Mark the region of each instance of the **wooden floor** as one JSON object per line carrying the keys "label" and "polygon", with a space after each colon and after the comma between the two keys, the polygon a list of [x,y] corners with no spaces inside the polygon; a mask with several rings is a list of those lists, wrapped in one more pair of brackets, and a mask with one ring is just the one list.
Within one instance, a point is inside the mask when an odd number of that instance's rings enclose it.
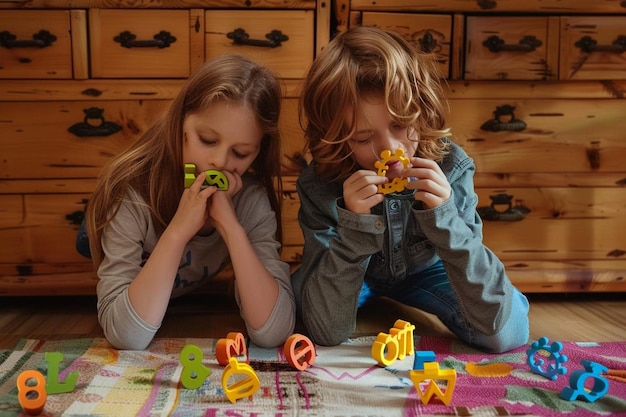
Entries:
{"label": "wooden floor", "polygon": [[[531,302],[530,318],[531,326],[531,341],[545,336],[554,341],[626,341],[626,294],[558,294],[528,295]],[[11,349],[20,338],[55,339],[103,337],[102,332],[97,320],[95,297],[5,297],[0,299],[0,348]],[[243,323],[232,300],[207,295],[202,297],[190,296],[173,301],[157,337],[224,337],[228,331],[244,331]],[[387,332],[395,320],[401,318],[416,325],[416,334],[451,335],[436,318],[418,310],[399,305],[389,300],[381,300],[360,311],[356,335],[374,335],[380,332]]]}

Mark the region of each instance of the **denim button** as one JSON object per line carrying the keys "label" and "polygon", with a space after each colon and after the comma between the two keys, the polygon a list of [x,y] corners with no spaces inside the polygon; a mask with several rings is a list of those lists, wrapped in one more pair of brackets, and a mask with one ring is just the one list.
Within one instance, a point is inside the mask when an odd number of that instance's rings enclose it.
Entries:
{"label": "denim button", "polygon": [[374,224],[375,228],[377,229],[381,229],[383,226],[383,221],[381,220],[376,220]]}
{"label": "denim button", "polygon": [[392,211],[396,211],[398,208],[398,203],[394,201],[390,203],[390,210]]}

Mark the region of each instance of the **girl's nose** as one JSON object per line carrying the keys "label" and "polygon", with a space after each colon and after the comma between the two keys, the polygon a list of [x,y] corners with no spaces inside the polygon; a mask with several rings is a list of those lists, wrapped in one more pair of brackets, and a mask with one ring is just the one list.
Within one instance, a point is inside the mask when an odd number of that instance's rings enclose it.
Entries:
{"label": "girl's nose", "polygon": [[216,150],[216,151],[212,153],[210,160],[210,164],[208,165],[212,165],[214,169],[221,170],[225,169],[227,165],[228,161],[228,153],[223,151]]}

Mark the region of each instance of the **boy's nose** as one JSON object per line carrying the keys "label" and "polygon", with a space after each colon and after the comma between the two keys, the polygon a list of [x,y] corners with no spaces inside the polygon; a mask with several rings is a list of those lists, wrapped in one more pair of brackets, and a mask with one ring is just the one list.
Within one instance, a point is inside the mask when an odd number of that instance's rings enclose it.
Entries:
{"label": "boy's nose", "polygon": [[376,155],[380,157],[381,152],[385,150],[390,150],[392,155],[398,148],[402,147],[400,142],[390,137],[384,137],[378,142],[376,148],[375,146]]}

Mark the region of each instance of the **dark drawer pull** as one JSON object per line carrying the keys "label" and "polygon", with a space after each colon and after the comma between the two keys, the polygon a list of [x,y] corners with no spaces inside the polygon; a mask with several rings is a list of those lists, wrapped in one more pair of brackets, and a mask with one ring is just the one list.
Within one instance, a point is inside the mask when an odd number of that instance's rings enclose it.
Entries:
{"label": "dark drawer pull", "polygon": [[521,200],[517,200],[515,206],[512,205],[513,196],[505,193],[500,193],[490,196],[491,202],[491,206],[482,207],[478,207],[477,210],[481,218],[485,221],[519,221],[524,219],[531,211],[528,207],[524,206]]}
{"label": "dark drawer pull", "polygon": [[17,36],[7,31],[0,32],[0,46],[7,48],[23,48],[27,47],[36,48],[41,48],[49,46],[58,39],[56,36],[46,30],[41,30],[32,36],[33,40],[17,40]]}
{"label": "dark drawer pull", "polygon": [[598,42],[590,36],[585,36],[576,42],[575,41],[575,46],[587,53],[596,52],[609,52],[622,53],[626,51],[626,35],[621,35],[610,45],[598,45]]}
{"label": "dark drawer pull", "polygon": [[86,137],[109,136],[121,130],[121,126],[112,122],[106,121],[103,115],[104,110],[96,107],[92,107],[84,110],[85,115],[84,120],[71,126],[68,131],[79,137]]}
{"label": "dark drawer pull", "polygon": [[420,50],[425,53],[432,53],[436,51],[441,49],[436,38],[431,32],[427,30],[422,37],[420,37],[417,41],[420,47]]}
{"label": "dark drawer pull", "polygon": [[250,39],[248,34],[243,28],[238,28],[231,32],[227,33],[227,38],[232,39],[234,44],[274,48],[282,45],[280,43],[289,40],[288,36],[283,34],[280,30],[273,30],[265,35],[267,40]]}
{"label": "dark drawer pull", "polygon": [[160,49],[166,48],[176,41],[176,37],[172,36],[170,32],[165,31],[161,31],[153,36],[153,40],[136,40],[137,36],[129,31],[124,31],[114,37],[114,41],[120,43],[122,47],[129,48],[140,47],[156,47]]}
{"label": "dark drawer pull", "polygon": [[483,43],[483,46],[487,47],[491,52],[512,51],[516,51],[529,52],[534,51],[538,47],[542,45],[542,41],[531,35],[524,36],[517,44],[506,44],[505,40],[495,35],[488,37]]}
{"label": "dark drawer pull", "polygon": [[515,106],[506,104],[501,106],[497,106],[495,111],[493,112],[494,118],[483,123],[480,128],[481,130],[494,132],[501,131],[520,131],[526,129],[526,123],[522,120],[516,118],[514,112]]}

